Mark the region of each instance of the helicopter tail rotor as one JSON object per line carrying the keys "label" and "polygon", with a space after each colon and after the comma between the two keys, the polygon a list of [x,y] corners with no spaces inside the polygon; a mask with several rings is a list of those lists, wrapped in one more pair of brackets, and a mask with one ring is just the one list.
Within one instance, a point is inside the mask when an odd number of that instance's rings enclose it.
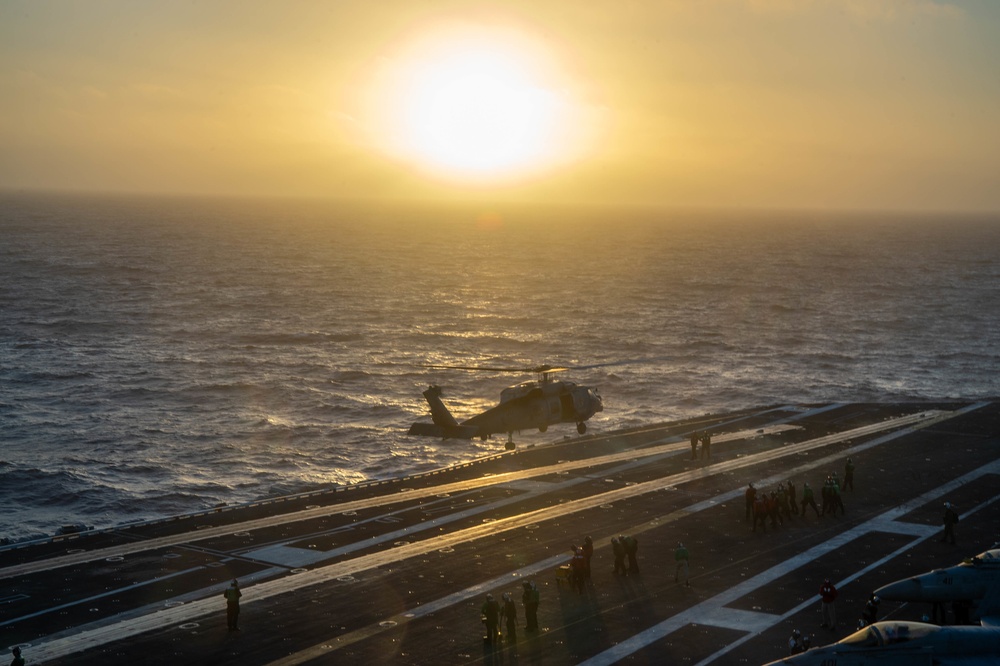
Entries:
{"label": "helicopter tail rotor", "polygon": [[446,428],[457,427],[458,423],[441,399],[442,393],[441,387],[437,385],[431,385],[423,394],[430,407],[433,423],[441,427]]}
{"label": "helicopter tail rotor", "polygon": [[410,435],[432,436],[446,438],[471,439],[481,434],[478,427],[460,425],[445,405],[441,399],[443,393],[441,387],[437,385],[432,385],[422,393],[430,406],[433,424],[417,423],[412,424],[409,433]]}

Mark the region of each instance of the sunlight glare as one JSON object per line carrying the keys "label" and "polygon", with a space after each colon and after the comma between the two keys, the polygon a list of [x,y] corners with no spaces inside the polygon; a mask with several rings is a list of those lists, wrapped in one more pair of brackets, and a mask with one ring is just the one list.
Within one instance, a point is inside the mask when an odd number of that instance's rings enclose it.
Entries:
{"label": "sunlight glare", "polygon": [[447,168],[480,172],[509,168],[535,161],[551,150],[550,142],[555,129],[555,115],[558,105],[554,95],[534,86],[512,63],[493,53],[478,53],[441,63],[427,63],[423,71],[415,78],[406,96],[405,135],[414,152],[431,162]]}
{"label": "sunlight glare", "polygon": [[369,96],[370,116],[375,119],[375,141],[383,151],[425,170],[450,179],[488,181],[521,176],[549,168],[573,158],[580,148],[573,105],[545,50],[521,35],[508,31],[473,29],[463,25],[461,29],[432,30],[408,41],[383,62],[383,68],[374,76]]}

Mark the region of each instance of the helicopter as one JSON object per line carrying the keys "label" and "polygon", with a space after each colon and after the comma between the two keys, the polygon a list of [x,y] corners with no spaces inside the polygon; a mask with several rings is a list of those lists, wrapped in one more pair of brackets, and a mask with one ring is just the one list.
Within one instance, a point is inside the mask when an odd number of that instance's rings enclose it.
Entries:
{"label": "helicopter", "polygon": [[[507,450],[514,450],[513,432],[537,428],[543,434],[551,424],[576,423],[578,433],[583,434],[587,431],[586,421],[598,412],[603,411],[603,400],[596,388],[578,385],[571,381],[550,379],[551,374],[566,371],[569,367],[544,365],[528,368],[426,365],[422,367],[480,371],[534,373],[538,375],[537,381],[527,381],[501,390],[499,404],[459,423],[441,400],[443,392],[440,386],[432,385],[422,393],[429,404],[433,423],[418,422],[411,424],[409,435],[462,439],[479,438],[486,441],[492,434],[507,432]],[[600,366],[575,366],[580,369]]]}

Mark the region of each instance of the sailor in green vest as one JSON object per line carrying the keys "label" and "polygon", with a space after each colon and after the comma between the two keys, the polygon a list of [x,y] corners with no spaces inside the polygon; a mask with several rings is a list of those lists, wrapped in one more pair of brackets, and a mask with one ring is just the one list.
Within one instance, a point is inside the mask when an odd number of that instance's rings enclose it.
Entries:
{"label": "sailor in green vest", "polygon": [[806,509],[810,505],[814,509],[817,517],[820,517],[820,513],[815,501],[813,491],[807,482],[803,484],[802,497],[802,505],[801,512],[804,517]]}
{"label": "sailor in green vest", "polygon": [[685,582],[685,586],[690,586],[689,579],[689,553],[686,547],[679,541],[675,553],[675,560],[676,564],[675,575],[675,583],[679,583],[679,577],[683,575]]}
{"label": "sailor in green vest", "polygon": [[841,494],[841,490],[836,473],[835,471],[832,476],[831,491],[832,512],[835,514],[837,509],[839,508],[841,512],[841,516],[845,514],[845,509]]}

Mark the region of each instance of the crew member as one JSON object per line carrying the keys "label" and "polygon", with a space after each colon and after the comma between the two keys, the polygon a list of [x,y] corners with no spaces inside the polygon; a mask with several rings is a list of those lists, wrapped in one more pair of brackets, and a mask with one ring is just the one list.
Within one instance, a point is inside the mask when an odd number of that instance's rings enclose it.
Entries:
{"label": "crew member", "polygon": [[839,507],[842,516],[846,513],[842,497],[840,485],[836,473],[834,473],[831,480],[831,494],[832,510],[834,514]]}
{"label": "crew member", "polygon": [[836,625],[836,613],[834,603],[838,593],[837,589],[832,583],[828,577],[820,588],[821,606],[823,621],[821,627],[834,630]]}
{"label": "crew member", "polygon": [[481,608],[481,619],[485,626],[487,634],[486,641],[491,645],[495,645],[499,636],[500,605],[494,598],[492,594],[487,594],[485,602]]}
{"label": "crew member", "polygon": [[692,456],[692,460],[696,460],[698,456],[697,453],[698,444],[699,440],[699,436],[698,432],[693,432],[690,437],[691,452]]}
{"label": "crew member", "polygon": [[540,599],[540,594],[533,582],[526,581],[522,583],[523,590],[522,597],[522,603],[525,609],[526,625],[526,631],[538,631],[537,615]]}
{"label": "crew member", "polygon": [[10,666],[25,666],[25,660],[21,655],[21,651],[20,647],[16,646],[12,648],[13,661],[12,659]]}
{"label": "crew member", "polygon": [[791,517],[790,507],[788,499],[788,494],[784,485],[779,483],[778,490],[779,509],[782,516],[790,521]]}
{"label": "crew member", "polygon": [[954,526],[958,522],[959,518],[957,513],[949,502],[944,503],[945,510],[943,518],[944,529],[944,533],[939,541],[955,544]]}
{"label": "crew member", "polygon": [[577,589],[580,594],[583,594],[585,583],[585,575],[586,561],[581,548],[576,546],[572,546],[573,556],[570,562],[571,582],[572,586]]}
{"label": "crew member", "polygon": [[807,506],[812,506],[815,512],[817,517],[820,517],[820,513],[814,499],[813,491],[807,482],[804,482],[803,487],[802,505],[801,512],[804,517]]}
{"label": "crew member", "polygon": [[821,507],[820,515],[825,516],[828,512],[832,512],[831,484],[833,479],[828,475],[821,490]]}
{"label": "crew member", "polygon": [[766,535],[766,524],[768,503],[765,493],[761,493],[756,499],[754,503],[754,519],[752,531],[756,532],[757,526],[759,523],[763,529],[763,531]]}
{"label": "crew member", "polygon": [[624,562],[625,554],[625,549],[620,537],[612,537],[611,541],[614,559],[614,574],[627,575]]}
{"label": "crew member", "polygon": [[510,594],[506,592],[502,594],[503,604],[501,611],[501,617],[505,619],[507,643],[511,644],[516,643],[516,627],[517,613],[516,606]]}
{"label": "crew member", "polygon": [[745,503],[746,513],[745,522],[748,522],[752,519],[753,507],[756,497],[757,491],[753,484],[754,483],[749,483],[745,493]]}
{"label": "crew member", "polygon": [[766,499],[767,503],[767,512],[770,518],[772,528],[776,528],[779,524],[783,525],[783,520],[780,514],[779,508],[779,504],[776,492],[772,490]]}
{"label": "crew member", "polygon": [[873,624],[877,621],[878,607],[880,600],[878,596],[872,593],[864,608],[862,615],[862,619],[867,626]]}
{"label": "crew member", "polygon": [[802,644],[800,630],[794,629],[788,641],[789,651],[790,655],[798,654],[804,651]]}
{"label": "crew member", "polygon": [[229,631],[238,631],[238,620],[240,612],[240,599],[242,595],[237,579],[233,579],[229,587],[224,591],[223,595],[227,603],[227,623]]}
{"label": "crew member", "polygon": [[854,486],[854,474],[855,466],[851,458],[848,457],[845,464],[845,474],[843,488],[845,491],[850,488],[853,492]]}
{"label": "crew member", "polygon": [[679,583],[679,578],[682,574],[685,579],[685,586],[690,586],[689,579],[689,551],[682,543],[678,542],[675,552],[675,560],[676,564],[675,575],[675,583]]}
{"label": "crew member", "polygon": [[583,555],[585,560],[584,575],[585,580],[589,582],[591,579],[591,562],[594,551],[593,541],[591,536],[586,536],[582,548]]}
{"label": "crew member", "polygon": [[636,538],[630,535],[628,536],[619,536],[619,540],[623,543],[626,555],[629,563],[628,570],[629,575],[634,575],[638,573],[637,554],[638,543]]}

